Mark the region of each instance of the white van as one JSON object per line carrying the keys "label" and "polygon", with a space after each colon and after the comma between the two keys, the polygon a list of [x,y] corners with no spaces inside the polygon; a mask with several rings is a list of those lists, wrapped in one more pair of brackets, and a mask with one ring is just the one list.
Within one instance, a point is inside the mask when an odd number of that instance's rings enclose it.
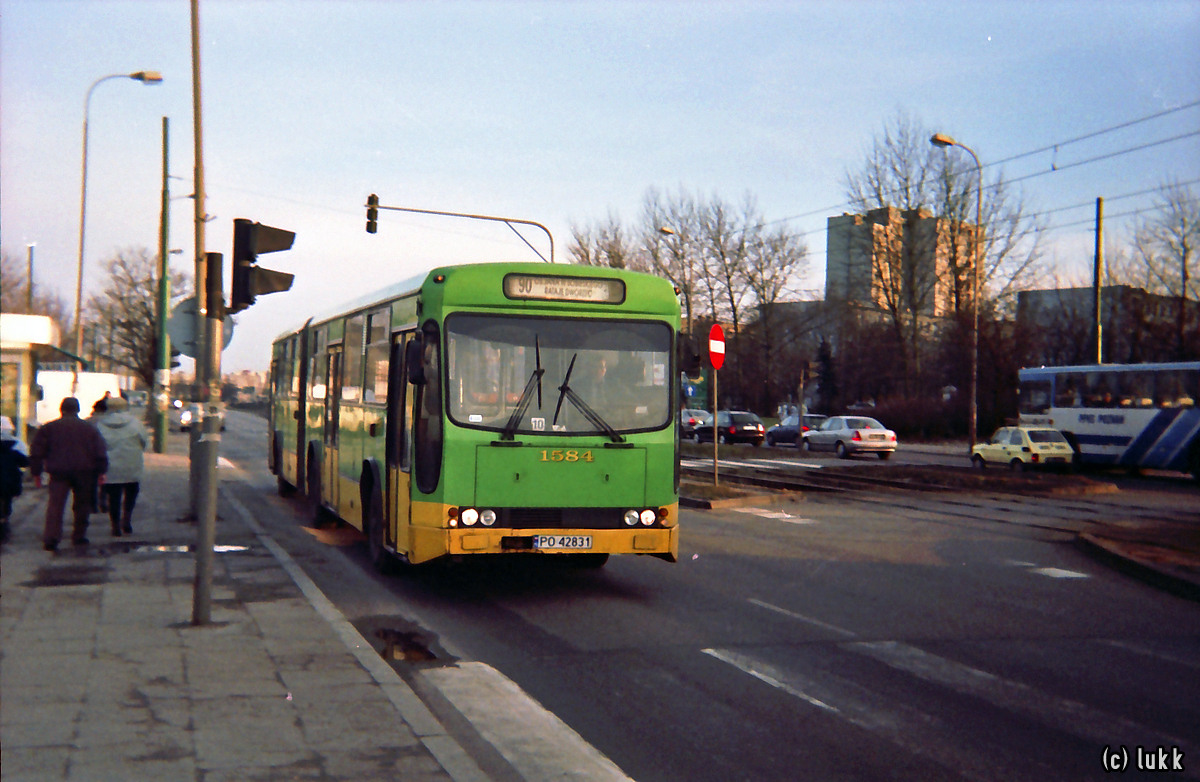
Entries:
{"label": "white van", "polygon": [[121,392],[118,375],[111,373],[83,372],[78,373],[79,384],[76,393],[71,393],[75,378],[75,373],[70,371],[54,371],[44,370],[37,373],[37,383],[41,388],[41,399],[36,403],[35,422],[37,426],[60,417],[60,406],[63,399],[70,396],[78,397],[80,404],[80,416],[84,418],[89,416],[95,402],[104,397],[106,393],[110,396],[120,396]]}

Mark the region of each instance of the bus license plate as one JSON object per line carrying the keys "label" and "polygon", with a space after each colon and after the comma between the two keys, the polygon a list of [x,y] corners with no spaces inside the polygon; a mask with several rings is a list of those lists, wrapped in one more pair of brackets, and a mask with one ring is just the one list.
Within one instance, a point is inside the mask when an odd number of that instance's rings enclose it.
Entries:
{"label": "bus license plate", "polygon": [[592,545],[592,536],[554,535],[539,535],[534,537],[534,548],[539,549],[590,549]]}

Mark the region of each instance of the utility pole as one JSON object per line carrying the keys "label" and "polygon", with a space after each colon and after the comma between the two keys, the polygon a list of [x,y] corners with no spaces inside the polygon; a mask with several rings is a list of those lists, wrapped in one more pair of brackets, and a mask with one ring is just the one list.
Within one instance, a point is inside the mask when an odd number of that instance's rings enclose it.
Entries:
{"label": "utility pole", "polygon": [[166,324],[169,313],[170,288],[169,271],[169,194],[168,157],[169,121],[167,117],[162,117],[162,174],[158,281],[156,303],[156,327],[157,345],[156,368],[152,395],[154,407],[153,449],[155,453],[164,453],[168,424],[167,419],[170,401],[170,345]]}
{"label": "utility pole", "polygon": [[1099,196],[1096,200],[1095,235],[1094,272],[1093,289],[1093,316],[1095,340],[1095,364],[1103,364],[1102,349],[1102,299],[1103,267],[1103,198]]}
{"label": "utility pole", "polygon": [[[205,229],[206,223],[202,131],[200,60],[199,0],[190,0],[192,57],[194,147],[194,200],[196,275],[195,281],[197,305],[196,340],[198,344],[195,361],[196,389],[203,404],[203,420],[192,423],[190,456],[193,508],[197,522],[196,558],[192,625],[203,625],[211,622],[211,600],[216,513],[216,463],[220,421],[210,421],[207,395],[210,363],[204,359],[213,348],[212,335],[217,335],[216,347],[221,346],[221,321],[210,318],[209,302],[205,293],[211,290],[207,277],[208,259],[205,250]],[[209,433],[210,423],[218,428],[214,436]]]}

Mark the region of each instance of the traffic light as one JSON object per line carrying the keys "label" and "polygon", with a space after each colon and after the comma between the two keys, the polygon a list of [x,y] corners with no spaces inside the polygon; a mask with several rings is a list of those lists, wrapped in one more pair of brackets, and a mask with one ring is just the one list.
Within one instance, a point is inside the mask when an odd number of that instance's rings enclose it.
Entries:
{"label": "traffic light", "polygon": [[366,231],[372,234],[376,233],[377,229],[378,206],[379,200],[377,194],[372,194],[368,197],[367,206],[367,216]]}
{"label": "traffic light", "polygon": [[258,295],[289,290],[295,276],[291,274],[258,267],[256,261],[259,254],[291,249],[295,236],[292,232],[239,218],[234,220],[233,257],[231,304],[228,313],[240,312],[253,304]]}

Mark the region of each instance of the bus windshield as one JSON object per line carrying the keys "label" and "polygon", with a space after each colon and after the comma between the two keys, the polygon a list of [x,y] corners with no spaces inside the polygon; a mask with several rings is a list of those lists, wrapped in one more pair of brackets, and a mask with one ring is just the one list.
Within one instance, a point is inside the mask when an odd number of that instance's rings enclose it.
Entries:
{"label": "bus windshield", "polygon": [[613,432],[647,431],[666,427],[670,422],[670,327],[665,323],[563,318],[544,318],[458,313],[447,318],[445,328],[448,414],[458,426],[507,432],[515,413],[520,412],[511,433],[580,435]]}

